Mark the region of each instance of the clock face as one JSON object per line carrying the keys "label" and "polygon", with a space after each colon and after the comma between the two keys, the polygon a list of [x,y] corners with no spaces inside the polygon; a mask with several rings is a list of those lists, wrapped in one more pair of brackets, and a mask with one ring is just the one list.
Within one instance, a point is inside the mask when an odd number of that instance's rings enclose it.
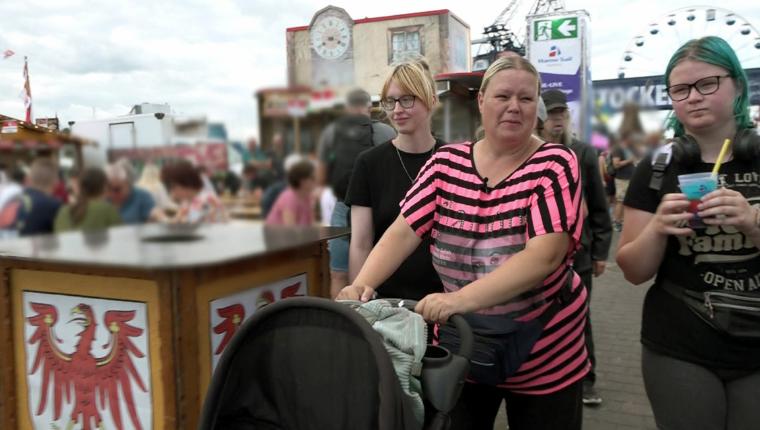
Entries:
{"label": "clock face", "polygon": [[347,23],[342,19],[332,16],[326,16],[317,21],[311,30],[311,40],[312,46],[318,55],[326,59],[333,60],[342,56],[348,48],[350,40],[350,29]]}

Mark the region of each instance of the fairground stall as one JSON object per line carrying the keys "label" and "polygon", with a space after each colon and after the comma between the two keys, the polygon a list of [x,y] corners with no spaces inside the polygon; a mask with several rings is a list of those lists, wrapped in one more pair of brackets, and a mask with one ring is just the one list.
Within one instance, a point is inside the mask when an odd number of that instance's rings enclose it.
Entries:
{"label": "fairground stall", "polygon": [[438,96],[441,105],[433,115],[432,124],[434,134],[449,143],[468,141],[473,141],[477,139],[477,132],[481,122],[477,101],[477,96],[484,72],[463,72],[461,73],[448,73],[435,76]]}
{"label": "fairground stall", "polygon": [[36,158],[43,157],[55,159],[62,167],[70,168],[82,166],[82,150],[84,145],[96,145],[92,142],[57,130],[57,127],[48,127],[34,124],[2,115],[0,115],[0,162],[8,167],[20,164],[28,165]]}
{"label": "fairground stall", "polygon": [[79,429],[83,428],[126,429],[195,429],[210,377],[224,349],[242,322],[266,304],[292,296],[329,296],[329,283],[326,240],[349,232],[345,229],[326,227],[290,228],[265,227],[262,223],[235,223],[186,227],[157,225],[125,226],[94,233],[73,232],[0,242],[0,380],[0,429]]}
{"label": "fairground stall", "polygon": [[340,114],[335,105],[337,101],[331,91],[313,92],[309,87],[301,86],[294,87],[270,88],[258,90],[255,96],[260,107],[258,121],[260,133],[261,144],[263,148],[269,148],[275,134],[280,134],[284,140],[286,153],[314,153],[320,134],[326,125]]}

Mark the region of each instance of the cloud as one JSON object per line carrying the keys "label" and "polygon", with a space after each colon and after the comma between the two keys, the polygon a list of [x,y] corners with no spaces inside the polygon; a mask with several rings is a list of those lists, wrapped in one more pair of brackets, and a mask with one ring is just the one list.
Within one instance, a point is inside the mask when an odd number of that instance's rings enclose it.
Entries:
{"label": "cloud", "polygon": [[[738,27],[726,27],[722,21],[708,24],[702,20],[695,24],[684,22],[685,10],[693,7],[693,0],[672,0],[667,2],[653,1],[638,1],[612,4],[604,0],[571,0],[566,3],[569,9],[582,8],[591,13],[591,42],[592,74],[594,79],[611,78],[616,77],[618,68],[622,66],[626,67],[629,75],[654,75],[663,73],[669,57],[682,44],[691,39],[703,36],[707,32],[714,33],[728,39],[737,50],[740,46],[740,38],[736,38]],[[738,0],[725,0],[721,2],[720,8],[740,15],[756,26],[760,25],[760,5]],[[647,43],[643,49],[637,49],[630,64],[623,59],[625,50],[633,47],[633,39],[642,34]],[[760,60],[751,56],[760,54],[760,51],[754,52],[741,52],[745,67],[760,67]],[[680,23],[672,27],[666,25],[669,13],[679,11]],[[648,33],[651,23],[659,23],[661,31],[656,37]]]}
{"label": "cloud", "polygon": [[[0,49],[13,49],[18,55],[0,63],[0,113],[23,117],[23,104],[17,96],[22,86],[21,70],[24,55],[29,55],[35,113],[39,117],[58,114],[63,122],[91,118],[94,110],[97,117],[126,114],[132,105],[143,102],[169,103],[175,111],[190,115],[204,115],[213,120],[225,122],[232,138],[245,138],[257,132],[258,122],[253,94],[259,88],[286,85],[285,28],[308,24],[316,11],[327,5],[324,1],[306,0],[192,0],[156,2],[148,0],[117,2],[78,0],[28,0],[24,2],[0,1],[0,16],[5,17],[0,35]],[[692,0],[674,0],[666,4],[652,0],[615,4],[600,0],[567,0],[567,9],[585,8],[591,14],[592,32],[591,54],[594,78],[614,77],[627,43],[652,20],[673,8],[687,6]],[[467,5],[459,1],[416,1],[386,0],[381,2],[336,3],[356,19],[370,17],[448,8],[469,24],[473,39],[500,14],[501,6],[487,4]],[[760,16],[760,6],[737,0],[725,0],[722,5],[757,23]],[[517,28],[525,28],[517,18]]]}
{"label": "cloud", "polygon": [[98,117],[127,113],[131,105],[142,102],[167,102],[177,111],[192,115],[205,114],[211,119],[227,121],[232,135],[247,133],[257,124],[254,110],[253,89],[260,85],[284,85],[285,78],[284,22],[279,18],[282,2],[261,2],[260,6],[267,14],[257,14],[247,1],[244,9],[231,1],[194,0],[185,2],[152,2],[108,3],[107,7],[96,8],[79,1],[64,1],[49,5],[38,2],[22,7],[13,2],[2,2],[0,14],[15,18],[4,22],[0,46],[14,49],[19,54],[10,61],[0,63],[0,90],[4,97],[0,106],[7,115],[23,116],[23,108],[19,100],[13,100],[23,84],[20,75],[24,54],[29,56],[35,116],[60,115],[63,121],[91,118],[93,107]]}

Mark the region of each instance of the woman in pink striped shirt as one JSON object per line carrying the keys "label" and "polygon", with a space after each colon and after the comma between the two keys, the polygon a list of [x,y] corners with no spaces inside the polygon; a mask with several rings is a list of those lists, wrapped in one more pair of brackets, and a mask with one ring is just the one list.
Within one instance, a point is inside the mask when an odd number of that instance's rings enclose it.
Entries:
{"label": "woman in pink striped shirt", "polygon": [[[337,298],[369,300],[376,286],[389,276],[426,235],[433,237],[432,261],[445,286],[445,293],[429,294],[415,308],[429,321],[445,322],[452,313],[466,314],[477,336],[468,382],[453,416],[453,428],[491,429],[502,400],[506,399],[509,424],[512,430],[533,429],[580,430],[582,419],[581,387],[589,365],[582,335],[586,316],[585,289],[571,267],[571,258],[579,243],[582,221],[580,211],[581,191],[576,157],[566,146],[543,142],[531,134],[535,126],[540,84],[536,69],[523,58],[510,57],[497,60],[485,73],[478,97],[485,137],[477,142],[443,146],[425,165],[401,205],[401,214],[375,247],[352,285],[345,288]],[[441,328],[441,343],[457,343],[448,330]]]}

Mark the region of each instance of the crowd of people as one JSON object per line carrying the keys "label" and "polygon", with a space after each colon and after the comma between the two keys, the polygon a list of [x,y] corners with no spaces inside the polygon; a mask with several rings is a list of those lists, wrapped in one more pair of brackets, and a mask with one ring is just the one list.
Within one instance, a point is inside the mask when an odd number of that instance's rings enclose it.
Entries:
{"label": "crowd of people", "polygon": [[151,222],[180,223],[221,222],[228,220],[228,215],[215,190],[201,170],[188,161],[178,160],[167,163],[161,167],[150,163],[143,167],[139,178],[130,160],[121,159],[104,167],[86,167],[79,171],[71,171],[64,177],[56,162],[50,158],[37,158],[26,169],[22,166],[13,166],[8,174],[3,174],[0,186],[0,236],[5,238],[65,232],[73,230],[92,231],[119,225],[140,224]]}
{"label": "crowd of people", "polygon": [[[485,74],[478,98],[485,137],[477,142],[445,145],[432,154],[402,200],[399,213],[372,250],[350,286],[344,288],[337,298],[366,300],[383,292],[384,284],[424,240],[431,240],[431,246],[424,246],[444,288],[437,291],[424,291],[416,309],[429,321],[445,322],[452,313],[465,314],[476,333],[496,330],[495,342],[504,345],[512,343],[519,345],[509,361],[494,348],[485,350],[484,356],[471,363],[471,373],[453,417],[453,428],[491,428],[502,401],[506,401],[511,428],[580,428],[582,380],[588,371],[583,329],[586,319],[586,293],[579,276],[571,270],[572,256],[581,241],[581,192],[578,164],[572,151],[562,144],[546,143],[535,135],[540,85],[538,73],[530,63],[518,56],[498,59]],[[407,91],[382,99],[394,108],[394,118],[405,120],[400,100]],[[559,364],[550,360],[559,348],[572,352]],[[450,332],[440,332],[440,342],[445,345],[456,341]],[[532,347],[539,343],[545,346],[539,350]],[[548,407],[556,413],[545,414]]]}
{"label": "crowd of people", "polygon": [[[123,158],[102,167],[87,167],[62,171],[53,158],[37,158],[27,166],[20,163],[9,166],[0,166],[0,238],[55,233],[70,230],[96,230],[124,224],[140,224],[152,222],[177,223],[224,222],[231,218],[221,197],[237,197],[260,208],[263,220],[269,225],[294,226],[309,226],[319,222],[329,223],[335,201],[331,188],[318,186],[318,163],[308,157],[295,154],[287,155],[282,134],[276,132],[269,148],[264,150],[255,145],[239,176],[231,171],[210,172],[203,166],[181,159],[171,159],[145,163]],[[324,216],[315,216],[315,208],[321,193],[323,207],[329,208]],[[395,134],[389,126],[382,125]]]}
{"label": "crowd of people", "polygon": [[[666,140],[662,132],[646,134],[634,106],[627,107],[618,133],[608,133],[609,148],[601,151],[573,136],[567,94],[558,90],[541,91],[541,79],[533,64],[516,55],[499,58],[486,70],[476,97],[483,130],[474,142],[447,143],[432,135],[431,118],[438,104],[435,83],[425,60],[407,61],[394,66],[380,91],[380,105],[391,125],[371,118],[371,94],[361,89],[348,93],[345,114],[324,129],[314,157],[286,156],[282,134],[275,134],[267,154],[254,151],[239,180],[223,179],[221,183],[260,203],[267,225],[293,226],[326,225],[350,227],[351,235],[329,242],[332,298],[354,300],[394,297],[418,300],[416,310],[429,322],[445,323],[452,314],[464,314],[476,334],[476,355],[459,402],[452,414],[453,429],[492,429],[500,406],[505,400],[510,429],[580,430],[583,404],[598,405],[603,400],[595,388],[596,364],[589,305],[594,278],[604,274],[614,231],[621,232],[615,259],[627,280],[638,285],[654,280],[644,303],[641,338],[644,384],[660,429],[750,429],[760,421],[760,309],[760,141],[749,115],[747,78],[732,48],[721,38],[707,37],[685,43],[671,58],[664,75],[673,110],[668,126],[674,136]],[[229,217],[205,174],[187,161],[144,167],[139,178],[129,161],[120,160],[102,169],[90,167],[70,176],[67,195],[60,196],[61,175],[52,160],[38,159],[26,171],[11,168],[0,191],[0,227],[3,233],[31,234],[106,228],[113,225],[152,222],[223,222]],[[682,193],[678,176],[717,169],[718,189],[695,201]],[[444,346],[457,344],[457,335],[441,325],[436,338]],[[726,139],[730,139],[726,160],[718,160]],[[690,222],[699,217],[701,228]]]}
{"label": "crowd of people", "polygon": [[[583,404],[595,405],[603,401],[595,389],[595,362],[589,305],[593,277],[603,274],[613,233],[622,229],[616,259],[627,280],[637,285],[655,279],[644,304],[642,332],[644,383],[659,429],[751,429],[760,419],[754,400],[760,395],[760,172],[760,141],[749,115],[747,78],[730,46],[720,38],[708,37],[688,42],[674,54],[664,75],[674,110],[668,125],[674,136],[666,140],[661,132],[645,135],[635,107],[627,108],[618,134],[609,136],[612,145],[602,154],[570,134],[567,98],[561,90],[540,91],[540,77],[530,62],[515,56],[498,59],[486,72],[477,96],[483,130],[477,141],[446,145],[430,135],[429,113],[437,101],[424,90],[430,81],[419,64],[400,64],[387,79],[380,101],[399,135],[356,156],[347,194],[342,200],[350,214],[351,235],[348,258],[348,285],[338,292],[337,299],[362,300],[391,296],[418,299],[416,310],[429,321],[443,323],[453,314],[464,314],[476,334],[475,355],[460,401],[452,415],[454,429],[492,429],[500,405],[505,401],[510,429],[581,429]],[[687,198],[678,182],[678,175],[715,170],[719,188],[697,200]],[[444,346],[457,344],[456,335],[440,326],[437,340]],[[716,168],[718,155],[725,140],[730,139],[725,162]],[[398,209],[382,199],[400,192]],[[421,279],[430,263],[438,278]],[[697,217],[705,223],[701,228],[691,223]],[[404,265],[419,260],[411,272]]]}

